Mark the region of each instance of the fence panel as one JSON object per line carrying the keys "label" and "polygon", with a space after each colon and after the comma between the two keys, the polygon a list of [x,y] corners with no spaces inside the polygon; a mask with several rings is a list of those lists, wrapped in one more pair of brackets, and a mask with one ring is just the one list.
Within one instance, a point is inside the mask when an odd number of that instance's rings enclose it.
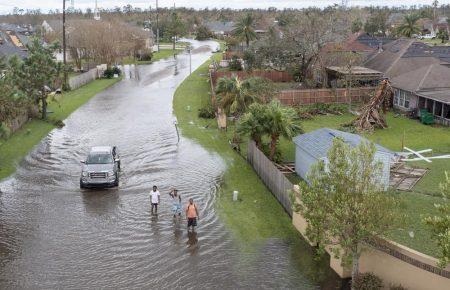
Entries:
{"label": "fence panel", "polygon": [[98,75],[98,71],[97,68],[93,68],[86,72],[76,76],[70,78],[69,81],[69,85],[71,90],[77,89],[82,86],[96,79]]}
{"label": "fence panel", "polygon": [[252,141],[248,143],[247,154],[247,159],[263,182],[269,189],[290,216],[292,216],[292,211],[291,202],[289,196],[289,191],[293,189],[293,185],[275,165],[256,147],[255,142]]}
{"label": "fence panel", "polygon": [[360,88],[351,88],[347,96],[347,89],[343,88],[335,89],[312,89],[290,90],[286,90],[280,91],[276,97],[283,104],[288,106],[305,105],[320,103],[348,103],[350,100],[354,103],[366,103],[375,92],[376,88],[374,87],[364,87]]}
{"label": "fence panel", "polygon": [[219,78],[236,76],[240,78],[240,79],[244,79],[252,77],[260,77],[269,79],[275,82],[290,82],[294,81],[293,77],[289,73],[280,71],[254,71],[250,72],[242,71],[220,71],[216,72],[212,72],[211,74],[214,85]]}

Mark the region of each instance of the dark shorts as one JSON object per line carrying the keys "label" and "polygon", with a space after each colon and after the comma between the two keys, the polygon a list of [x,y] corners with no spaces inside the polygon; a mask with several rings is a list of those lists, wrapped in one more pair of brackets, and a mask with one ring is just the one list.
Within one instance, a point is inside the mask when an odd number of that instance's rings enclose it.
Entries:
{"label": "dark shorts", "polygon": [[155,207],[153,208],[157,209],[158,203],[152,203],[152,208]]}
{"label": "dark shorts", "polygon": [[197,226],[197,219],[195,218],[188,218],[188,227],[193,226],[193,227]]}

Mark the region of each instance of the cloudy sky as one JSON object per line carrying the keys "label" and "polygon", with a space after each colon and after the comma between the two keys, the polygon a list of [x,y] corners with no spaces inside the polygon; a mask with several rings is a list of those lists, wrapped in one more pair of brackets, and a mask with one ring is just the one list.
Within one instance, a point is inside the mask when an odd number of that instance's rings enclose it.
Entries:
{"label": "cloudy sky", "polygon": [[[271,7],[284,8],[288,7],[295,8],[300,8],[312,6],[324,7],[336,3],[341,3],[341,0],[211,0],[159,0],[160,6],[173,6],[174,2],[178,6],[201,8],[207,7],[211,8],[215,7],[220,8],[224,7],[239,8],[264,8]],[[46,0],[42,1],[30,0],[0,0],[0,14],[11,13],[14,7],[18,7],[24,9],[35,9],[39,8],[43,11],[47,11],[50,9],[62,9],[62,0]],[[358,5],[362,6],[375,5],[385,6],[418,5],[431,4],[433,0],[349,0],[349,5]],[[116,6],[121,7],[129,3],[134,7],[148,8],[150,5],[155,6],[155,0],[146,1],[138,0],[98,0],[99,7],[106,8],[112,8]],[[75,8],[84,9],[88,7],[94,7],[95,0],[73,0]],[[450,4],[450,0],[439,0],[441,4]],[[71,0],[67,0],[69,5]]]}

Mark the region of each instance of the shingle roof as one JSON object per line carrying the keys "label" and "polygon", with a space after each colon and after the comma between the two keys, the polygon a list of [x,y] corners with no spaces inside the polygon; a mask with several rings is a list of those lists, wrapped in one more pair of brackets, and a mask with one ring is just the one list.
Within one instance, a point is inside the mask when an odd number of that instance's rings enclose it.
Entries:
{"label": "shingle roof", "polygon": [[211,21],[213,22],[208,22],[206,23],[206,27],[210,30],[214,32],[231,32],[234,28],[234,22],[230,21],[231,22]]}
{"label": "shingle roof", "polygon": [[[294,143],[308,153],[317,159],[319,159],[327,156],[329,150],[332,146],[334,138],[339,137],[352,147],[356,147],[362,142],[370,142],[365,138],[359,135],[345,132],[337,130],[326,128],[323,128],[304,134],[298,136],[293,139]],[[377,144],[375,144],[377,151],[389,154],[394,154],[393,152]]]}
{"label": "shingle roof", "polygon": [[427,98],[435,100],[450,105],[450,88],[447,89],[437,90],[421,91],[417,92],[417,94]]}

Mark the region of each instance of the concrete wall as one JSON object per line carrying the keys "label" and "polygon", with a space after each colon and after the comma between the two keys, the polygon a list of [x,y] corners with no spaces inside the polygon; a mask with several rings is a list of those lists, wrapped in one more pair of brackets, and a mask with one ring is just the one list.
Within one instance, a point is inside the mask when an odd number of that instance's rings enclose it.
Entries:
{"label": "concrete wall", "polygon": [[[359,267],[360,272],[371,272],[383,279],[385,289],[389,289],[390,284],[400,284],[410,290],[446,290],[450,289],[450,265],[442,271],[436,267],[437,259],[426,255],[394,242],[387,240],[381,240],[379,245],[375,246],[363,245],[363,249],[360,260]],[[306,237],[307,222],[301,214],[294,212],[292,216],[293,224],[295,227],[310,244],[313,245]],[[342,267],[340,259],[337,259],[330,255],[330,267],[342,278],[347,278],[351,276],[350,269]],[[326,248],[327,252],[331,254],[331,248]],[[294,190],[299,191],[298,186],[294,186]]]}

